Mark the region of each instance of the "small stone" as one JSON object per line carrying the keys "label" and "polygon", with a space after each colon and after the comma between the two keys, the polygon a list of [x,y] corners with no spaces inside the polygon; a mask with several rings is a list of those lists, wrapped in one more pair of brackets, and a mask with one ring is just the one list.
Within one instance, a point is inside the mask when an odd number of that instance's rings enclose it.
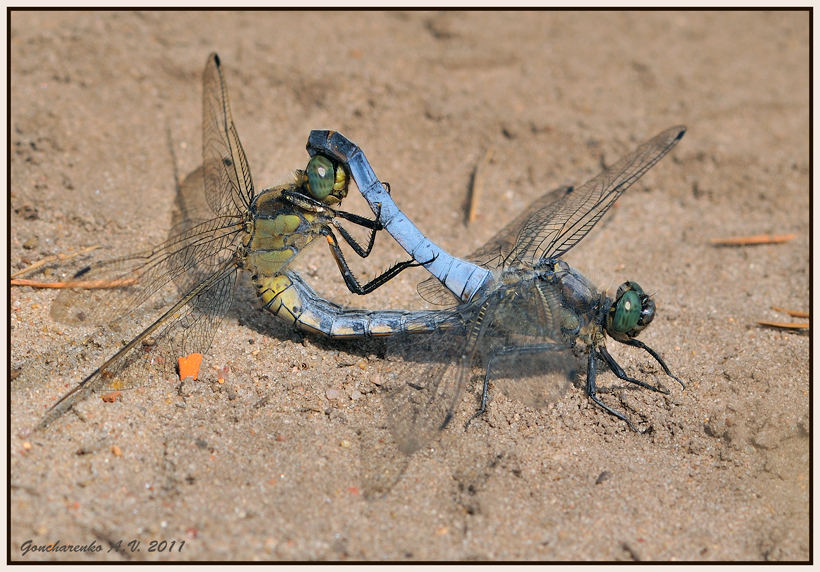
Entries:
{"label": "small stone", "polygon": [[25,203],[14,211],[22,217],[27,220],[38,220],[39,216],[38,210],[29,203]]}

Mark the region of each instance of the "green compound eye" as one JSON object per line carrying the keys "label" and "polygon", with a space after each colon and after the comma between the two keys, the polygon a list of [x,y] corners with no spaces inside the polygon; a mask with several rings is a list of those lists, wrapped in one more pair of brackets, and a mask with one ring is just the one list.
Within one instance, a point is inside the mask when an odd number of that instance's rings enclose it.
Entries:
{"label": "green compound eye", "polygon": [[642,309],[639,295],[634,291],[631,290],[624,293],[622,297],[618,300],[612,324],[612,331],[619,333],[626,333],[632,330],[637,324],[640,318]]}
{"label": "green compound eye", "polygon": [[317,155],[310,159],[306,169],[310,194],[316,199],[321,201],[329,195],[333,188],[335,178],[334,167],[330,160],[324,157]]}

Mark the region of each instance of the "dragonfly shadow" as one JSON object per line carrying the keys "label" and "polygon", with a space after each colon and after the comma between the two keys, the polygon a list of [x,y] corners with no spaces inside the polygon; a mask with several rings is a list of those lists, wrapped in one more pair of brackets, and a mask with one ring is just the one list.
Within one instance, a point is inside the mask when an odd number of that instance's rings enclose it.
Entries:
{"label": "dragonfly shadow", "polygon": [[388,495],[405,474],[411,458],[402,453],[391,438],[386,428],[365,424],[356,428],[356,432],[359,438],[359,451],[360,483],[365,499],[372,501],[380,499]]}

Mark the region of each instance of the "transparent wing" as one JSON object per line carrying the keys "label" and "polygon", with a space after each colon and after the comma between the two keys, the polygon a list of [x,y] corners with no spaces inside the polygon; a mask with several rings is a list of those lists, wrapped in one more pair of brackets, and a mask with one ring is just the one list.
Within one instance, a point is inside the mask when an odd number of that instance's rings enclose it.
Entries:
{"label": "transparent wing", "polygon": [[172,371],[178,358],[193,353],[204,354],[209,348],[216,330],[232,303],[237,273],[237,267],[232,263],[224,266],[182,299],[52,407],[41,422],[40,427],[45,428],[76,404],[95,391],[128,389],[148,384],[158,375]]}
{"label": "transparent wing", "polygon": [[[660,160],[684,135],[686,128],[679,126],[668,129],[640,146],[635,150],[583,185],[568,192],[531,214],[521,230],[513,251],[505,260],[505,264],[523,263],[533,265],[543,258],[558,258],[580,241],[594,226],[623,192]],[[541,199],[552,196],[552,192]]]}
{"label": "transparent wing", "polygon": [[[243,229],[240,225],[253,191],[249,169],[230,114],[226,88],[220,71],[218,55],[210,54],[203,77],[203,166],[191,173],[179,187],[176,200],[177,214],[173,222],[173,229],[180,232],[161,245],[150,250],[94,264],[80,271],[73,279],[77,286],[63,291],[52,305],[52,317],[58,321],[71,324],[96,324],[107,323],[132,311],[172,279],[183,294],[200,284],[230,260],[236,250],[236,236]],[[212,210],[223,216],[204,221],[203,191],[205,200]]]}
{"label": "transparent wing", "polygon": [[[210,345],[216,328],[231,305],[237,272],[236,253],[238,236],[244,230],[242,222],[253,195],[253,186],[246,158],[231,117],[226,88],[217,54],[210,54],[203,77],[203,165],[188,176],[178,189],[173,231],[178,232],[163,244],[146,251],[90,265],[76,274],[68,288],[59,295],[52,306],[52,317],[57,321],[73,324],[93,324],[106,323],[129,314],[172,280],[183,295],[175,305],[56,404],[40,425],[47,425],[91,391],[128,388],[147,383],[156,368],[173,367],[177,358],[194,352],[204,353]],[[210,214],[203,207],[203,189],[205,201],[217,218],[205,220]]]}
{"label": "transparent wing", "polygon": [[205,194],[208,204],[215,213],[221,215],[237,215],[247,211],[254,195],[252,178],[248,163],[231,116],[226,84],[222,75],[218,54],[212,53],[208,59],[203,76],[203,167]]}
{"label": "transparent wing", "polygon": [[429,335],[416,335],[416,339],[396,338],[388,342],[389,366],[389,391],[386,401],[388,412],[388,426],[401,451],[409,455],[423,447],[441,431],[456,414],[456,410],[475,363],[480,362],[489,380],[500,385],[505,392],[529,405],[538,406],[554,401],[563,394],[575,375],[575,360],[561,333],[562,318],[567,310],[561,306],[560,293],[551,285],[531,281],[501,287],[481,300],[465,303],[449,311],[449,316],[436,331]]}
{"label": "transparent wing", "polygon": [[[490,269],[521,263],[533,265],[543,258],[558,258],[569,250],[589,232],[623,192],[660,160],[684,135],[686,128],[679,126],[667,130],[650,140],[580,187],[561,187],[545,194],[483,246],[466,259]],[[443,304],[452,303],[456,297],[433,276],[419,284],[417,289],[422,298],[433,304]]]}
{"label": "transparent wing", "polygon": [[[512,252],[518,240],[522,229],[535,213],[562,199],[568,192],[572,191],[572,187],[564,186],[547,193],[533,203],[523,212],[482,246],[466,258],[467,261],[475,263],[486,268],[494,269],[499,267],[502,263]],[[432,304],[443,305],[451,305],[459,302],[454,294],[435,277],[431,277],[418,284],[417,291],[423,299]]]}
{"label": "transparent wing", "polygon": [[444,306],[451,306],[459,302],[458,298],[447,288],[443,284],[438,278],[432,276],[417,284],[417,291],[422,299],[432,304]]}
{"label": "transparent wing", "polygon": [[173,280],[183,295],[187,294],[221,268],[234,263],[232,259],[237,247],[237,236],[243,230],[234,217],[220,217],[197,225],[152,249],[122,257],[95,263],[79,271],[52,304],[51,315],[58,322],[77,325],[105,324],[134,311],[152,295]]}
{"label": "transparent wing", "polygon": [[461,322],[464,316],[453,314],[456,323],[450,327],[440,327],[430,334],[415,334],[409,339],[405,336],[398,336],[388,340],[388,368],[384,376],[388,393],[385,398],[389,429],[401,451],[409,455],[422,448],[443,429],[454,415],[471,368],[472,357],[468,351],[468,339],[466,332],[469,322]]}
{"label": "transparent wing", "polygon": [[[189,174],[182,183],[178,184],[172,221],[172,226],[168,237],[173,238],[173,234],[189,233],[194,227],[205,228],[214,224],[213,220],[209,220],[213,214],[207,203],[204,188],[204,169],[200,166]],[[174,280],[181,293],[188,292],[208,277],[229,258],[238,246],[238,241],[234,241],[223,251],[219,257],[209,256],[204,253],[194,253],[188,252],[179,258],[186,260],[185,267],[185,272]],[[199,250],[205,250],[196,244],[201,239],[194,230],[194,238],[189,239],[188,244]],[[237,224],[236,228],[237,232],[242,219],[238,217],[230,217],[233,222]]]}
{"label": "transparent wing", "polygon": [[550,206],[560,202],[566,195],[572,191],[572,187],[563,186],[545,194],[533,203],[515,219],[500,231],[484,245],[469,256],[468,260],[485,267],[494,269],[499,267],[513,251],[518,242],[521,231],[535,214],[545,210],[549,210]]}
{"label": "transparent wing", "polygon": [[498,305],[481,347],[482,358],[486,364],[486,377],[509,396],[531,407],[541,407],[560,399],[576,376],[576,360],[562,332],[563,320],[575,310],[562,306],[560,293],[555,285],[536,279],[505,287],[498,296]]}

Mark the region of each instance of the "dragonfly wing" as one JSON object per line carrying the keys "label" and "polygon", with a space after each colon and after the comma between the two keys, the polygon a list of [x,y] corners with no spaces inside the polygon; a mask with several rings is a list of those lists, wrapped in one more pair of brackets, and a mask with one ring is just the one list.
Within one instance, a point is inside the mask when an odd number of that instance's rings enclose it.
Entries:
{"label": "dragonfly wing", "polygon": [[403,383],[386,397],[386,405],[388,412],[388,427],[400,450],[405,454],[410,455],[423,447],[441,431],[455,414],[455,409],[463,390],[465,378],[470,368],[461,366],[457,363],[436,364],[426,368],[415,374],[412,382]]}
{"label": "dragonfly wing", "polygon": [[421,282],[417,286],[417,291],[422,299],[432,304],[444,306],[452,306],[460,301],[457,298],[437,277],[433,276]]}
{"label": "dragonfly wing", "polygon": [[479,349],[489,379],[509,396],[531,407],[540,407],[560,399],[576,376],[576,361],[562,333],[562,327],[573,310],[563,307],[561,295],[556,286],[545,281],[537,279],[500,288],[496,296],[497,306]]}
{"label": "dragonfly wing", "polygon": [[389,363],[388,378],[396,385],[387,396],[388,425],[400,449],[408,455],[425,446],[454,417],[477,356],[491,381],[498,384],[505,392],[531,406],[540,406],[558,399],[566,390],[575,376],[575,358],[561,331],[571,310],[563,307],[561,293],[555,285],[536,277],[528,280],[502,285],[482,298],[457,306],[432,334],[411,339],[391,338],[387,352],[398,354]]}
{"label": "dragonfly wing", "polygon": [[173,279],[183,294],[188,292],[231,261],[235,251],[237,235],[242,229],[233,218],[216,218],[196,226],[174,237],[155,248],[123,257],[94,263],[78,272],[70,282],[68,287],[59,294],[52,305],[51,314],[56,321],[76,325],[91,325],[108,323],[133,311]]}
{"label": "dragonfly wing", "polygon": [[559,200],[533,212],[521,229],[519,239],[511,256],[511,260],[532,265],[542,258],[557,258],[567,252],[589,232],[623,192],[651,168],[683,137],[686,128],[678,126],[667,130],[641,145],[634,151],[621,159],[591,180],[567,193]]}
{"label": "dragonfly wing", "polygon": [[[587,234],[623,192],[660,160],[684,135],[686,128],[679,126],[668,129],[647,142],[580,187],[561,187],[545,194],[483,246],[466,259],[490,269],[510,264],[535,265],[541,258],[557,258],[564,254]],[[441,303],[452,299],[434,277],[419,284],[418,291],[423,298],[432,303]]]}
{"label": "dragonfly wing", "polygon": [[[522,229],[534,214],[543,210],[549,210],[550,205],[561,201],[566,194],[571,191],[572,187],[561,187],[544,195],[533,203],[523,212],[482,246],[466,258],[466,260],[490,269],[498,268],[513,251],[515,247],[520,241],[519,236]],[[435,277],[431,277],[418,284],[417,290],[422,298],[431,304],[444,305],[451,305],[460,301]]]}
{"label": "dragonfly wing", "polygon": [[388,392],[385,401],[388,418],[388,427],[401,451],[409,455],[423,447],[447,425],[454,415],[470,371],[473,354],[468,351],[468,337],[465,333],[474,304],[467,304],[466,312],[453,312],[443,326],[430,333],[392,336],[388,342],[388,352],[387,371],[383,374]]}
{"label": "dragonfly wing", "polygon": [[76,404],[86,398],[91,392],[128,389],[149,384],[154,377],[173,371],[178,358],[194,353],[204,354],[210,346],[215,332],[231,305],[238,271],[235,265],[227,264],[182,299],[52,407],[39,425],[45,428]]}
{"label": "dragonfly wing", "polygon": [[577,361],[569,348],[549,344],[533,348],[517,347],[517,352],[505,355],[497,359],[493,364],[490,381],[507,396],[529,407],[542,408],[561,399],[577,376]]}
{"label": "dragonfly wing", "polygon": [[231,114],[226,85],[222,74],[220,61],[217,54],[213,53],[209,56],[203,76],[203,168],[205,195],[209,206],[218,215],[235,215],[245,213],[248,209],[254,194],[252,178],[248,163],[237,133]]}
{"label": "dragonfly wing", "polygon": [[484,245],[469,256],[468,260],[488,268],[498,268],[509,256],[521,241],[521,231],[536,213],[549,213],[556,209],[568,193],[572,191],[572,187],[563,186],[545,194],[533,203],[515,219],[500,231]]}

